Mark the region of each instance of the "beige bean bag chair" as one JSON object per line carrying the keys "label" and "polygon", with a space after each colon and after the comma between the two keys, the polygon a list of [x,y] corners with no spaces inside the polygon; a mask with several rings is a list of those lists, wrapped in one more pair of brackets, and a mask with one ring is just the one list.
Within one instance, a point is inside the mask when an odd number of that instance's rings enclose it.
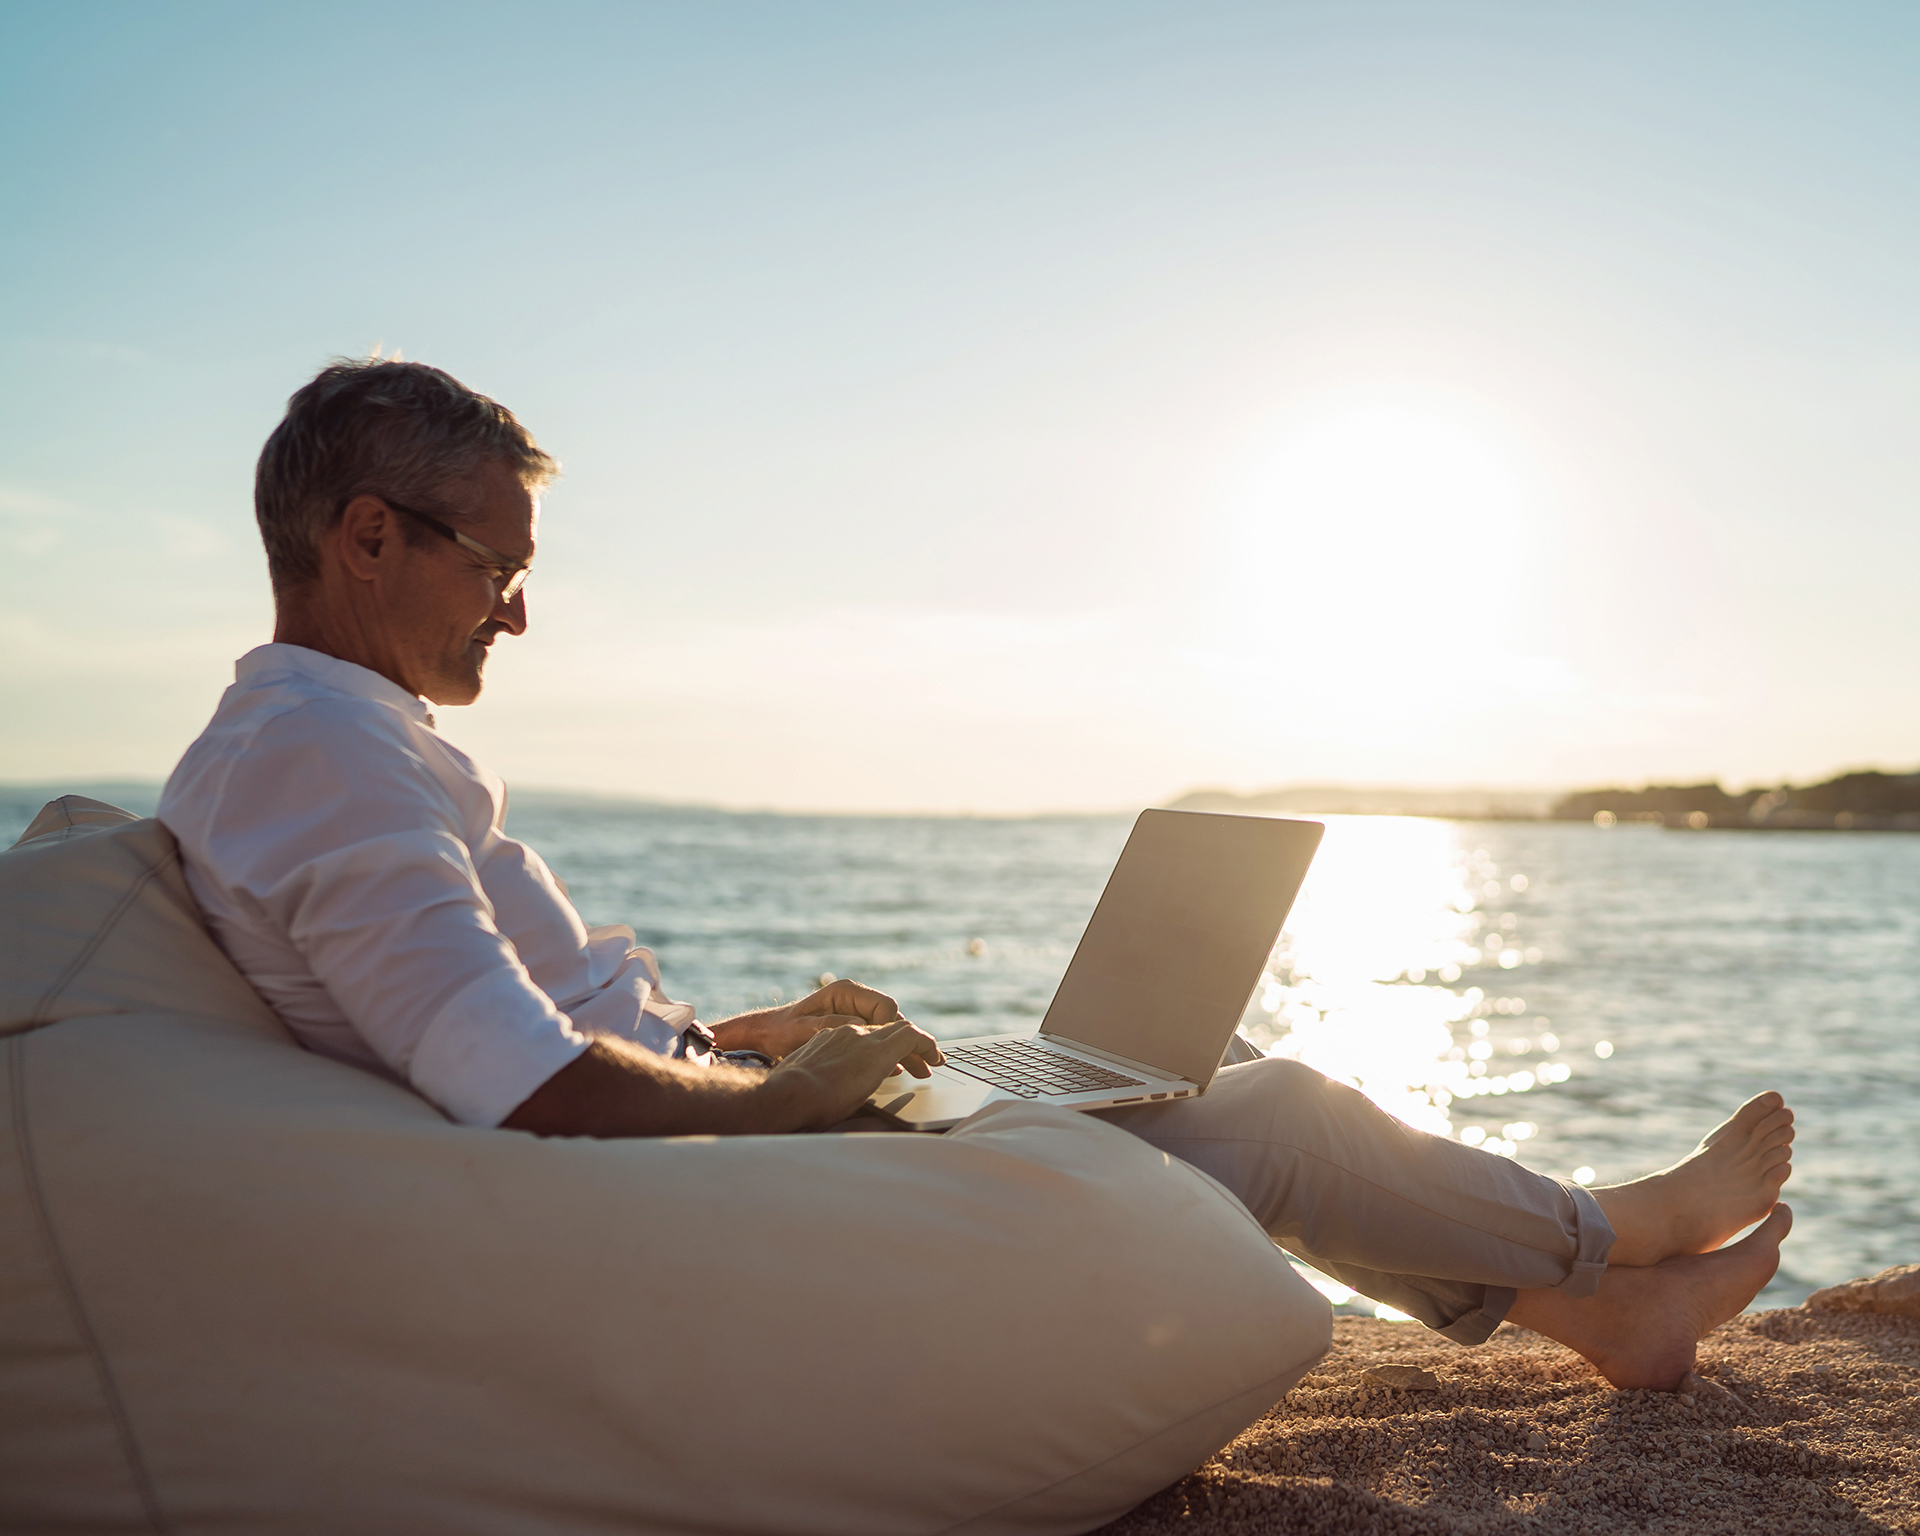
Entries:
{"label": "beige bean bag chair", "polygon": [[841,1136],[593,1142],[457,1127],[403,1089],[298,1049],[203,930],[161,826],[73,796],[49,807],[0,867],[0,1531],[344,1534],[1084,1532],[1184,1473],[1283,1395],[1329,1345],[1329,1312],[1234,1200],[1209,1180],[1102,1122],[1034,1106],[1005,1107],[940,1137]]}

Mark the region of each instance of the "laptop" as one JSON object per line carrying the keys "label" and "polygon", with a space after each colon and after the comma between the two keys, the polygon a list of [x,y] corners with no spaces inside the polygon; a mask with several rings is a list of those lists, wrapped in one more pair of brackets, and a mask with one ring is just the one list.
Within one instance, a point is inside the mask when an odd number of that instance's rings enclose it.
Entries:
{"label": "laptop", "polygon": [[984,1036],[941,1042],[946,1063],[923,1080],[904,1075],[887,1079],[868,1102],[913,1130],[943,1131],[989,1103],[1012,1099],[1090,1110],[1198,1096],[1209,1086],[1245,1012],[1325,829],[1320,822],[1150,809],[1139,816],[1037,1033]]}

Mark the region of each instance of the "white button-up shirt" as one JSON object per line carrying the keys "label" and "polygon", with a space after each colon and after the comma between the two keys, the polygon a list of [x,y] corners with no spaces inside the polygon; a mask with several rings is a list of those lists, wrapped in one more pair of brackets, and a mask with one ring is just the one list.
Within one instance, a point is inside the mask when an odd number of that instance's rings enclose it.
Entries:
{"label": "white button-up shirt", "polygon": [[655,960],[626,927],[587,928],[540,856],[502,833],[503,782],[438,736],[424,701],[370,670],[299,646],[269,643],[239,659],[234,683],[165,786],[157,815],[180,843],[187,881],[222,948],[302,1042],[317,1052],[397,1077],[463,1123],[494,1126],[598,1036],[616,1036],[667,1055],[682,1055],[693,1009],[663,996]]}

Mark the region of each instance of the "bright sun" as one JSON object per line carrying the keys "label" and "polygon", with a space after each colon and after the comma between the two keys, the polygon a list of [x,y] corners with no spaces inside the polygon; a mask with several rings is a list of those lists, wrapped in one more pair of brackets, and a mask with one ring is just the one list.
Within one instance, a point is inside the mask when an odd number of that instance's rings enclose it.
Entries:
{"label": "bright sun", "polygon": [[1289,655],[1354,679],[1425,670],[1424,662],[1470,625],[1489,640],[1519,578],[1523,496],[1508,458],[1485,436],[1437,411],[1409,404],[1349,404],[1299,422],[1255,460],[1235,491],[1228,543],[1229,581],[1241,599],[1231,629],[1259,652],[1282,646]]}

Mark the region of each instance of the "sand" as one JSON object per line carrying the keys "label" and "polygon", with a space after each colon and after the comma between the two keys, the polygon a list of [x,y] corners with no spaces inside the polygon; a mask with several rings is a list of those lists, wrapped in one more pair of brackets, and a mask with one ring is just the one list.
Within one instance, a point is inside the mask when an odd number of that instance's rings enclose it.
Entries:
{"label": "sand", "polygon": [[[1700,1347],[1696,1390],[1688,1396],[1611,1389],[1580,1357],[1540,1336],[1505,1324],[1479,1349],[1461,1349],[1412,1324],[1336,1318],[1332,1351],[1299,1388],[1206,1465],[1102,1530],[1102,1536],[1210,1536],[1214,1533],[1597,1533],[1661,1531],[1731,1535],[1920,1532],[1920,1322],[1904,1317],[1798,1308],[1745,1315],[1709,1335]],[[1435,1381],[1432,1390],[1403,1390],[1363,1378],[1363,1370],[1390,1363],[1418,1369],[1381,1375]]]}

